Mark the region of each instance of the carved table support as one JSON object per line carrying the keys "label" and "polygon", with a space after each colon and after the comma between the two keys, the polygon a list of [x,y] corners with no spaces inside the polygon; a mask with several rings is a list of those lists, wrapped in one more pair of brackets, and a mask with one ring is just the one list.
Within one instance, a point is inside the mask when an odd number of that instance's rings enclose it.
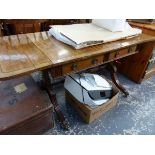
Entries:
{"label": "carved table support", "polygon": [[45,70],[41,73],[43,73],[43,80],[42,78],[43,82],[43,86],[47,93],[49,97],[52,104],[53,104],[54,108],[55,111],[59,121],[60,121],[62,127],[66,130],[70,129],[69,128],[69,125],[67,121],[65,119],[64,115],[61,110],[56,98],[56,95],[53,91],[52,93],[52,88],[49,74],[48,70]]}
{"label": "carved table support", "polygon": [[111,76],[112,80],[116,86],[117,86],[120,91],[124,93],[124,94],[126,98],[129,94],[127,90],[121,85],[117,77],[117,73],[116,75],[117,71],[117,69],[113,62],[112,61],[109,65]]}

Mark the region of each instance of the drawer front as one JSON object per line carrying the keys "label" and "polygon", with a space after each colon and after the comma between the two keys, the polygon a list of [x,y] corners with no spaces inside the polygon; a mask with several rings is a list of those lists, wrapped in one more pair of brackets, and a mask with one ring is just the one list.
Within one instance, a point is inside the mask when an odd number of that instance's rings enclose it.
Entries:
{"label": "drawer front", "polygon": [[56,70],[55,72],[53,68],[53,76],[56,77],[62,76],[65,75],[75,72],[76,72],[87,69],[93,67],[97,66],[106,62],[115,60],[126,56],[131,54],[129,53],[132,53],[136,51],[136,47],[135,46],[131,46],[133,47],[122,49],[117,51],[113,51],[113,52],[91,58],[90,58],[83,60],[78,60],[74,62],[69,63],[56,68]]}
{"label": "drawer front", "polygon": [[111,53],[110,52],[108,59],[109,60],[114,60],[116,56],[116,51]]}
{"label": "drawer front", "polygon": [[120,58],[125,56],[128,55],[129,51],[128,53],[128,49],[121,49],[123,50],[114,51],[105,55],[105,57],[104,62],[111,61],[113,61]]}
{"label": "drawer front", "polygon": [[137,51],[138,49],[137,45],[133,46],[132,45],[129,49],[129,53],[133,53]]}
{"label": "drawer front", "polygon": [[117,59],[124,56],[128,55],[129,51],[128,49],[121,49],[123,50],[116,51],[116,55],[115,58],[117,58]]}
{"label": "drawer front", "polygon": [[137,46],[131,46],[131,47],[123,49],[116,51],[114,51],[112,52],[107,55],[105,61],[112,61],[116,59],[117,59],[130,55],[132,53],[136,52]]}
{"label": "drawer front", "polygon": [[96,56],[96,57],[83,60],[82,60],[75,62],[67,64],[63,66],[63,74],[66,75],[64,74],[69,74],[73,72],[76,72],[89,68],[99,65],[103,63],[103,56]]}

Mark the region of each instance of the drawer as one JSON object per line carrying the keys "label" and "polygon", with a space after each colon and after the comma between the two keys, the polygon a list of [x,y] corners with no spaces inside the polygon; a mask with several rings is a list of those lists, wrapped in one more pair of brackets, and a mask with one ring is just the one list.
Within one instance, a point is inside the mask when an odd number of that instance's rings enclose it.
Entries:
{"label": "drawer", "polygon": [[107,55],[109,56],[105,56],[108,58],[104,60],[106,61],[110,61],[124,57],[130,55],[132,53],[136,52],[137,46],[132,46],[128,48],[127,48],[112,52],[109,54]]}
{"label": "drawer", "polygon": [[115,59],[116,55],[116,51],[111,53],[110,52],[108,59],[109,60],[111,60]]}
{"label": "drawer", "polygon": [[96,66],[103,63],[103,56],[96,56],[96,57],[83,60],[82,60],[75,62],[67,64],[63,66],[63,75],[68,74],[74,72],[80,71],[85,69],[90,68],[94,66]]}
{"label": "drawer", "polygon": [[129,49],[129,53],[133,53],[137,51],[137,45],[133,45],[135,46],[131,46]]}
{"label": "drawer", "polygon": [[105,61],[104,59],[105,63],[107,61],[112,61],[116,59],[118,59],[124,56],[128,55],[128,49],[121,49],[123,50],[114,51],[105,55]]}
{"label": "drawer", "polygon": [[126,49],[124,49],[117,51],[116,52],[115,58],[118,58],[128,55],[129,51],[127,47]]}

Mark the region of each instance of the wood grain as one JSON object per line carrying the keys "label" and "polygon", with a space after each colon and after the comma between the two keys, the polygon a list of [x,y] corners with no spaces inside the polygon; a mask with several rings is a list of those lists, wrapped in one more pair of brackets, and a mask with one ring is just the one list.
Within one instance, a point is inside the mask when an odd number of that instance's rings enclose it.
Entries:
{"label": "wood grain", "polygon": [[[145,34],[146,34],[150,35],[155,36],[155,24],[151,24],[141,23],[136,22],[132,21],[134,22],[129,22],[129,24],[133,27],[139,28],[143,30],[141,31]],[[145,67],[145,72],[143,76],[144,80],[145,80],[153,75],[154,75],[155,71],[155,67],[152,68],[151,71],[147,71],[147,67]],[[126,65],[129,65],[132,60],[130,58],[128,59],[127,57],[125,61],[129,62],[130,63]],[[147,66],[149,62],[149,58],[147,62],[146,60],[145,62]],[[142,77],[139,76],[140,79],[139,80],[140,83],[142,81]],[[150,54],[149,52],[151,52],[152,55],[152,51],[154,50],[150,51],[147,52]],[[154,43],[154,47],[155,49],[155,45]],[[124,65],[126,64],[124,63],[123,63]],[[142,69],[143,68],[139,69],[142,70]]]}
{"label": "wood grain", "polygon": [[36,33],[37,35],[37,39],[31,34],[29,35],[28,33],[28,36],[36,46],[44,52],[53,63],[53,66],[60,65],[67,63],[72,62],[76,60],[80,60],[93,57],[99,55],[112,52],[118,50],[138,44],[147,42],[152,41],[155,39],[155,37],[149,35],[143,34],[137,37],[132,38],[130,39],[126,39],[112,42],[104,44],[93,46],[81,49],[75,49],[70,46],[63,43],[59,41],[52,37],[48,37],[48,39],[44,40],[41,37],[43,33]]}
{"label": "wood grain", "polygon": [[126,75],[128,77],[132,80],[138,83],[142,83],[141,82],[143,79],[145,75],[145,70],[146,72],[147,65],[152,53],[153,47],[155,43],[155,42],[148,42],[150,43],[145,43],[141,45],[140,45],[139,49],[139,53],[138,53],[134,55],[129,56],[131,57],[127,57],[123,59],[122,58],[121,64],[119,66],[119,71]]}
{"label": "wood grain", "polygon": [[[23,34],[8,36],[0,37],[0,80],[4,80],[31,73],[36,71],[41,70],[48,68],[54,69],[56,67],[63,66],[71,63],[78,62],[80,66],[79,70],[85,69],[85,68],[94,66],[93,65],[91,60],[97,57],[100,57],[98,61],[100,61],[99,64],[105,63],[104,60],[101,62],[106,54],[112,53],[116,54],[116,52],[121,51],[117,57],[118,58],[130,55],[132,54],[130,52],[128,55],[127,50],[131,47],[138,44],[142,44],[151,42],[155,40],[155,37],[145,34],[143,34],[137,37],[122,40],[95,46],[85,48],[77,50],[72,48],[72,47],[61,42],[49,36],[47,32],[38,32],[36,33]],[[120,49],[127,49],[123,51]],[[111,59],[112,62],[115,59]],[[90,60],[87,62],[88,58]]]}
{"label": "wood grain", "polygon": [[18,74],[33,72],[33,71],[42,69],[43,68],[51,65],[51,61],[41,51],[28,39],[26,35],[22,34],[20,35],[4,36],[1,40],[0,58],[1,72],[0,77],[3,78],[11,76],[15,76]]}
{"label": "wood grain", "polygon": [[133,26],[141,28],[145,28],[146,29],[155,31],[155,24],[147,24],[134,22],[129,22],[130,25]]}

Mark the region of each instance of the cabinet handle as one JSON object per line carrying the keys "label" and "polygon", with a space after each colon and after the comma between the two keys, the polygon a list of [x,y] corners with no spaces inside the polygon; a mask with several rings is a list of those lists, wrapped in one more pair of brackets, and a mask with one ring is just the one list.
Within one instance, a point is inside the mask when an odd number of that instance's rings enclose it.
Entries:
{"label": "cabinet handle", "polygon": [[132,47],[129,47],[128,53],[132,53],[133,50]]}
{"label": "cabinet handle", "polygon": [[119,57],[119,51],[116,51],[115,55],[115,59],[118,55]]}
{"label": "cabinet handle", "polygon": [[71,68],[73,71],[77,70],[77,64],[72,64]]}
{"label": "cabinet handle", "polygon": [[137,48],[137,46],[131,46],[128,51],[130,53],[135,52]]}

